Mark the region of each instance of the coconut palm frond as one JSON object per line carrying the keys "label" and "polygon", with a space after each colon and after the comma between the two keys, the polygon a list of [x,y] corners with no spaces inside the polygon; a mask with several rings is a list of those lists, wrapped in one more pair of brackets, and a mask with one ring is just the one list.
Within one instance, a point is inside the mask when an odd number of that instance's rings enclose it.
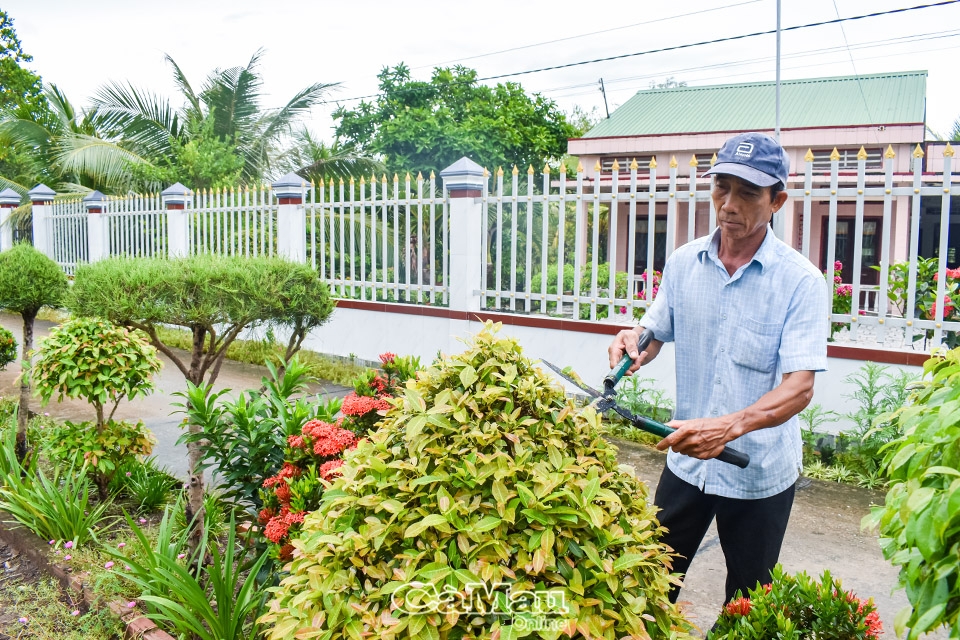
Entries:
{"label": "coconut palm frond", "polygon": [[260,111],[260,92],[262,85],[262,80],[256,70],[262,50],[257,50],[246,67],[235,67],[225,70],[216,70],[209,76],[200,97],[214,118],[214,133],[222,139],[233,139],[239,141],[252,140],[257,137],[256,125],[257,115]]}
{"label": "coconut palm frond", "polygon": [[69,134],[58,139],[56,155],[57,163],[65,173],[88,177],[99,183],[114,186],[122,186],[129,182],[131,165],[151,164],[147,159],[113,142],[82,134]]}
{"label": "coconut palm frond", "polygon": [[308,114],[313,107],[323,102],[327,93],[339,86],[339,83],[315,83],[298,92],[288,103],[274,113],[267,115],[262,137],[271,139],[289,131],[296,120]]}
{"label": "coconut palm frond", "polygon": [[22,198],[26,198],[30,187],[29,186],[5,177],[0,176],[0,190],[8,188],[12,189],[21,195]]}
{"label": "coconut palm frond", "polygon": [[153,157],[169,156],[171,148],[171,138],[179,138],[182,134],[182,126],[177,113],[170,105],[169,101],[155,94],[138,89],[131,84],[112,83],[101,87],[93,99],[99,129],[109,134],[120,136],[127,142],[143,150],[144,154]]}
{"label": "coconut palm frond", "polygon": [[202,119],[202,112],[201,103],[185,75],[180,67],[169,54],[165,54],[165,59],[173,68],[174,76],[174,80],[181,92],[189,104],[186,110],[187,121],[198,121]]}
{"label": "coconut palm frond", "polygon": [[37,149],[41,149],[51,144],[51,132],[41,124],[31,119],[20,117],[15,112],[2,112],[0,116],[0,142],[13,146],[22,145]]}

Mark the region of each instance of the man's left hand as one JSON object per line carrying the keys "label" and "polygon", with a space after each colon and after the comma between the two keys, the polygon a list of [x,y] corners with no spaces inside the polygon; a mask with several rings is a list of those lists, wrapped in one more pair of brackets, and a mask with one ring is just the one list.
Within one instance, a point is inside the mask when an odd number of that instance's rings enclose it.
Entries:
{"label": "man's left hand", "polygon": [[726,444],[740,435],[737,431],[737,425],[732,414],[715,418],[702,418],[687,420],[673,420],[666,424],[677,430],[662,440],[657,444],[657,449],[664,450],[671,448],[676,452],[692,457],[702,459],[709,459],[717,457],[723,450]]}

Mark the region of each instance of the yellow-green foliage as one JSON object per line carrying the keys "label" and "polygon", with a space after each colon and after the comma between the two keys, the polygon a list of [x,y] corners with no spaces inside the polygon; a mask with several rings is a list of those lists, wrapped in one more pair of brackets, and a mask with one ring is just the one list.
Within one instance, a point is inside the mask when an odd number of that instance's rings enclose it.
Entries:
{"label": "yellow-green foliage", "polygon": [[[376,432],[347,454],[342,475],[324,494],[322,506],[306,519],[302,536],[294,542],[294,557],[263,621],[273,625],[269,638],[419,638],[440,639],[541,637],[642,638],[686,638],[689,627],[666,596],[673,580],[667,570],[670,560],[645,485],[616,463],[616,449],[603,440],[599,416],[591,407],[579,411],[557,386],[525,357],[516,341],[498,338],[489,324],[461,354],[441,360],[412,380]],[[517,594],[528,590],[542,596],[551,591],[562,604],[544,611],[518,605]],[[470,613],[457,613],[429,596],[434,586],[443,600],[445,591],[471,601]],[[481,585],[467,595],[467,584]]]}

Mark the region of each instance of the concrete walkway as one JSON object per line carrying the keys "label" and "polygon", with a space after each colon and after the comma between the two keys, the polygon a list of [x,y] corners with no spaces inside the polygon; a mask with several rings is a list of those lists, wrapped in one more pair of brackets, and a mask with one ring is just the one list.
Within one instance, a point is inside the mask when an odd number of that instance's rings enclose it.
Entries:
{"label": "concrete walkway", "polygon": [[[175,444],[182,432],[181,425],[183,416],[173,404],[184,400],[173,395],[186,389],[186,383],[180,370],[164,355],[159,354],[164,366],[154,380],[156,390],[150,395],[130,401],[122,401],[115,414],[115,419],[133,421],[142,420],[158,440],[153,453],[161,467],[166,467],[171,474],[183,479],[187,478],[187,459],[186,446]],[[228,361],[224,362],[215,385],[216,389],[232,389],[230,396],[236,398],[241,391],[260,388],[262,377],[269,374],[265,367]],[[46,412],[56,418],[74,421],[95,420],[95,413],[91,405],[80,399],[74,400],[66,399],[60,403],[51,400],[47,407],[42,407],[39,397],[33,396],[31,410],[41,413]],[[13,363],[0,373],[0,397],[19,398],[19,363]],[[310,386],[310,394],[343,397],[350,389],[331,383],[325,382]],[[14,333],[19,345],[22,335],[22,322],[20,316],[0,313],[0,325]],[[39,320],[35,324],[35,345],[38,338],[48,335],[53,323]]]}
{"label": "concrete walkway", "polygon": [[[815,577],[827,569],[861,597],[873,597],[879,607],[887,638],[894,638],[893,621],[896,614],[907,602],[904,591],[896,591],[897,571],[883,559],[874,533],[861,531],[860,522],[872,504],[882,504],[884,494],[845,485],[813,481],[798,490],[780,560],[790,572],[804,570]],[[150,396],[121,404],[116,417],[128,420],[142,419],[159,440],[154,452],[161,464],[180,477],[186,477],[186,449],[174,443],[180,435],[181,414],[174,413],[175,392],[184,390],[186,385],[179,370],[164,357],[164,368],[155,380],[158,390]],[[721,607],[725,574],[724,562],[715,527],[711,527],[691,567],[681,598],[689,615],[702,629],[709,629]],[[664,462],[664,454],[618,439],[620,461],[635,468],[638,476],[648,484],[652,497]],[[217,382],[217,388],[229,388],[237,391],[259,387],[266,368],[226,361]],[[93,409],[83,401],[70,400],[43,407],[34,399],[33,410],[48,412],[57,418],[75,420],[93,420]],[[17,397],[19,366],[13,364],[7,371],[0,372],[0,396]],[[312,393],[342,396],[349,390],[331,383],[314,386]],[[10,329],[20,339],[20,317],[0,314],[0,325]],[[39,321],[36,328],[38,336],[47,335],[52,323]],[[939,632],[927,638],[948,638],[947,632]]]}

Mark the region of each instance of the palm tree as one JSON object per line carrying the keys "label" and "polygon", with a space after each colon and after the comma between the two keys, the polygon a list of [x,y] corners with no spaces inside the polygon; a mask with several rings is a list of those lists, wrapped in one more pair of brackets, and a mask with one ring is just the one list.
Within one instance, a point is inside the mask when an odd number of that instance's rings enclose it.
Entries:
{"label": "palm tree", "polygon": [[363,155],[352,145],[342,143],[338,138],[330,145],[318,139],[314,133],[304,127],[294,133],[293,142],[288,152],[280,158],[280,164],[288,171],[292,171],[304,178],[318,183],[322,181],[356,178],[384,173],[385,165],[377,160]]}
{"label": "palm tree", "polygon": [[[289,140],[293,125],[321,100],[334,84],[314,83],[299,91],[282,108],[269,110],[261,107],[262,81],[257,68],[263,51],[257,51],[245,67],[234,67],[224,70],[216,69],[207,77],[199,91],[195,90],[178,64],[167,54],[166,59],[173,69],[174,78],[185,104],[176,110],[167,99],[137,88],[131,83],[112,83],[100,88],[93,101],[98,120],[109,134],[128,143],[156,166],[178,167],[178,150],[204,132],[230,144],[242,163],[242,178],[247,181],[260,181],[275,174],[274,160],[283,153],[282,145]],[[73,162],[86,162],[81,149]],[[89,165],[97,164],[101,159],[94,157]]]}

